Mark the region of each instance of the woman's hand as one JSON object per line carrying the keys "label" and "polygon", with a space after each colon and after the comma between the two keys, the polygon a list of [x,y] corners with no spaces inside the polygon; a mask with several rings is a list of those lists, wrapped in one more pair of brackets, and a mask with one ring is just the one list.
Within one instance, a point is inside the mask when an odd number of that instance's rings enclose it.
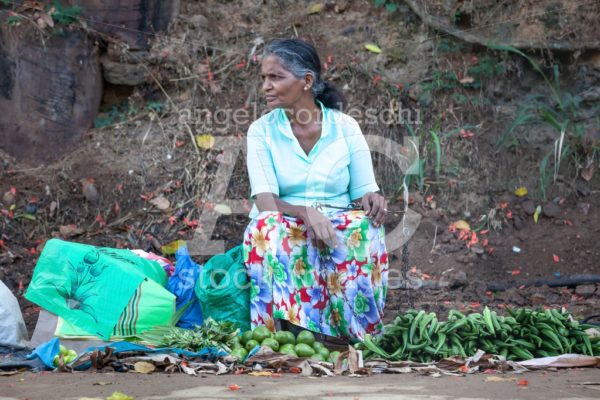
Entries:
{"label": "woman's hand", "polygon": [[379,227],[385,221],[385,217],[387,212],[387,202],[385,198],[381,195],[373,192],[369,192],[364,195],[361,200],[361,204],[366,216],[370,219],[375,227]]}
{"label": "woman's hand", "polygon": [[336,233],[330,220],[317,210],[311,207],[306,207],[305,211],[301,217],[307,229],[308,237],[312,240],[312,244],[321,250],[327,247],[335,248],[337,245]]}

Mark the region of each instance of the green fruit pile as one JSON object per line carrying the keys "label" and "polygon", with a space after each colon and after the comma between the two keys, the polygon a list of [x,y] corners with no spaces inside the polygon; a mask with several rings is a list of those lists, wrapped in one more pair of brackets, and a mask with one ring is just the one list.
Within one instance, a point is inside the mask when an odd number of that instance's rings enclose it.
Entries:
{"label": "green fruit pile", "polygon": [[266,346],[279,353],[297,357],[307,357],[315,360],[324,361],[335,363],[340,353],[337,351],[331,351],[325,347],[322,343],[316,341],[312,332],[304,330],[296,336],[291,332],[287,331],[278,331],[273,333],[263,326],[261,326],[251,331],[247,331],[238,337],[238,341],[233,345],[231,355],[237,356],[239,360],[243,360],[251,350],[258,346]]}
{"label": "green fruit pile", "polygon": [[60,363],[60,359],[62,355],[64,364],[69,364],[77,358],[77,353],[73,350],[67,349],[65,346],[61,345],[60,346],[59,354],[54,357],[53,362],[54,367],[58,367]]}
{"label": "green fruit pile", "polygon": [[489,354],[498,354],[509,360],[527,360],[536,357],[556,356],[567,353],[575,353],[593,356],[600,355],[600,339],[591,337],[584,330],[594,326],[581,324],[572,318],[570,314],[556,309],[534,310],[525,308],[513,310],[507,308],[508,316],[501,316],[485,307],[482,313],[473,313],[465,315],[456,310],[450,310],[447,321],[438,321],[436,314],[423,311],[409,310],[406,314],[397,316],[393,323],[385,327],[384,334],[375,339],[369,335],[356,347],[364,349],[364,357],[373,356],[390,360],[409,360],[427,362],[450,356],[471,357],[480,349]]}

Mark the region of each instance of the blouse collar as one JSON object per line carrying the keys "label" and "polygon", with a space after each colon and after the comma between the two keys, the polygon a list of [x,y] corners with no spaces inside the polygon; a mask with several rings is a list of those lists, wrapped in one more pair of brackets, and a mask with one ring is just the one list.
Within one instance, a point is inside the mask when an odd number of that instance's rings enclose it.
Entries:
{"label": "blouse collar", "polygon": [[[277,118],[276,122],[278,126],[280,131],[286,136],[291,139],[295,139],[294,135],[291,128],[291,124],[283,108],[277,108]],[[324,138],[329,134],[328,123],[329,114],[329,110],[321,101],[317,100],[316,101],[319,105],[321,109],[321,115],[322,121],[321,134],[320,138]]]}

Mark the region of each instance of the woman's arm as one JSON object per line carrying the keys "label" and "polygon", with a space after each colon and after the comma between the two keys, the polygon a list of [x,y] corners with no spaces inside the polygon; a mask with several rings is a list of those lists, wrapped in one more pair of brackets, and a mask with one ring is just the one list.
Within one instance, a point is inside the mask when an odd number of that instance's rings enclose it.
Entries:
{"label": "woman's arm", "polygon": [[310,207],[292,205],[282,200],[277,195],[265,192],[256,194],[255,204],[259,211],[275,211],[301,219],[307,228],[308,237],[312,240],[314,245],[321,249],[325,246],[336,247],[337,245],[336,235],[330,220],[314,208]]}

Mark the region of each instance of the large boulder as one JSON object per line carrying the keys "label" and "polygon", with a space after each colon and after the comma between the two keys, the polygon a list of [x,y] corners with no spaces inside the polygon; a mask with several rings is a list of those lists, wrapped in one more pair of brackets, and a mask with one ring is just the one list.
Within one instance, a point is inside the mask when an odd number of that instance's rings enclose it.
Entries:
{"label": "large boulder", "polygon": [[95,30],[119,39],[128,44],[130,50],[148,50],[148,40],[155,34],[166,29],[171,21],[179,14],[180,6],[180,0],[65,0],[62,4],[81,7],[80,17],[84,19],[87,25]]}
{"label": "large boulder", "polygon": [[76,29],[64,29],[64,35],[52,35],[42,39],[27,23],[16,26],[0,23],[0,106],[0,148],[21,161],[36,164],[52,161],[67,151],[93,123],[101,101],[103,81],[97,48],[83,31]]}

